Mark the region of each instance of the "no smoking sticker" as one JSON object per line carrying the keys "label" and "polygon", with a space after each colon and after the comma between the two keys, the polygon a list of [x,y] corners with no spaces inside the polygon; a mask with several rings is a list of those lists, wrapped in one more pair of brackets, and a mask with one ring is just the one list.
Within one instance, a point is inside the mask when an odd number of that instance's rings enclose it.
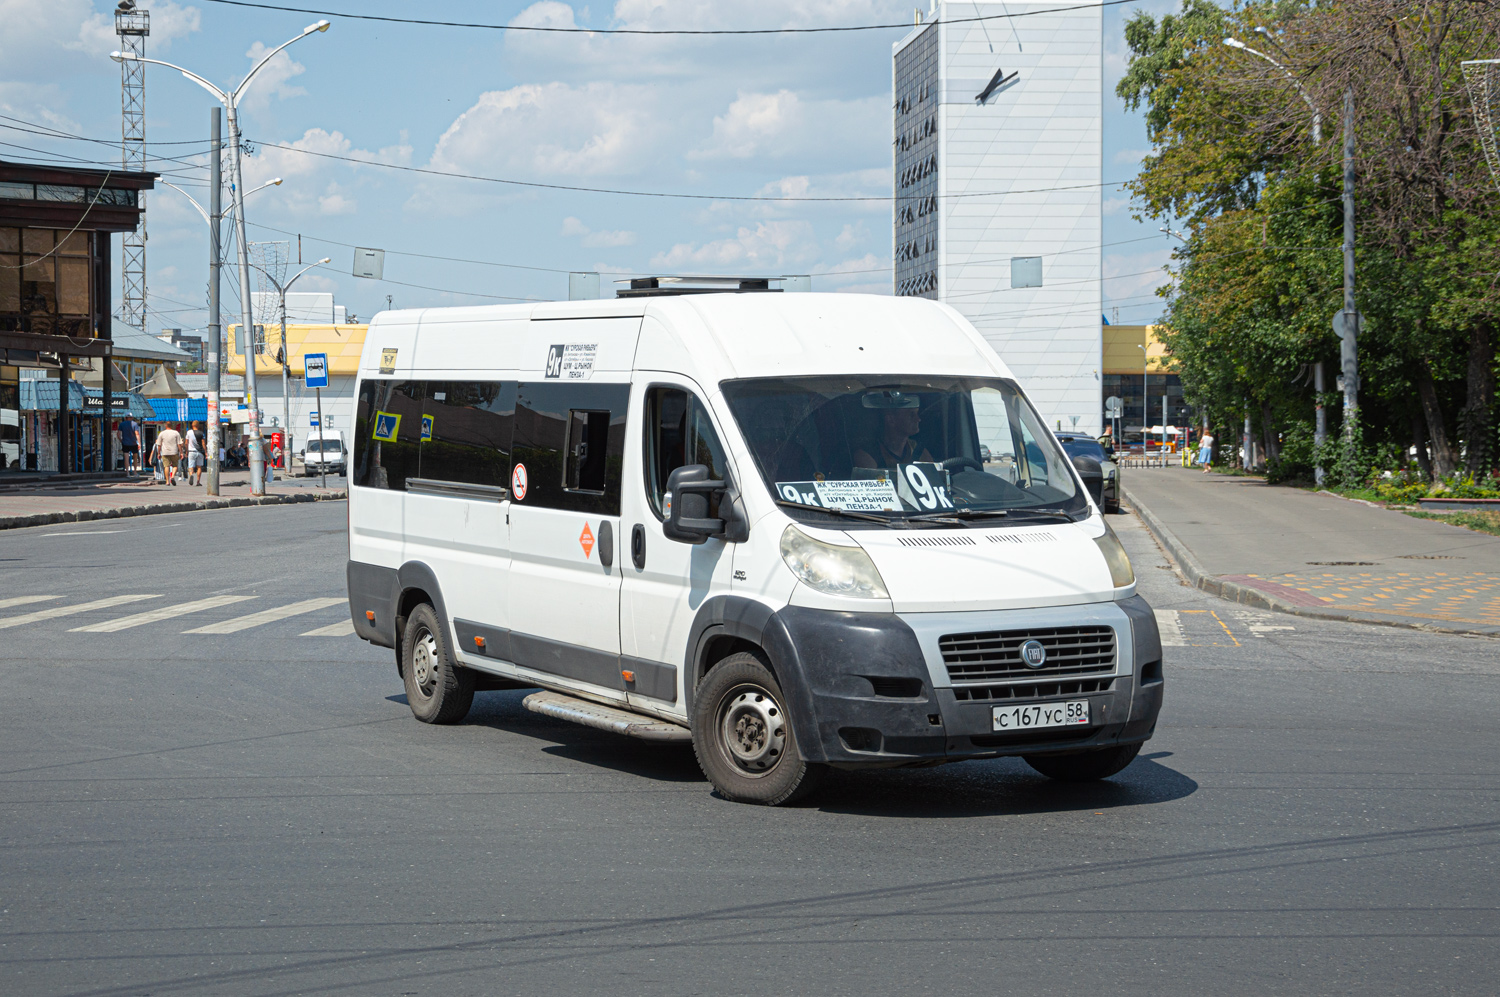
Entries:
{"label": "no smoking sticker", "polygon": [[520,501],[524,500],[527,490],[527,472],[524,464],[517,464],[513,470],[512,477],[512,493],[515,500]]}
{"label": "no smoking sticker", "polygon": [[579,537],[579,541],[584,551],[586,559],[590,558],[595,541],[594,536],[589,525],[586,521]]}

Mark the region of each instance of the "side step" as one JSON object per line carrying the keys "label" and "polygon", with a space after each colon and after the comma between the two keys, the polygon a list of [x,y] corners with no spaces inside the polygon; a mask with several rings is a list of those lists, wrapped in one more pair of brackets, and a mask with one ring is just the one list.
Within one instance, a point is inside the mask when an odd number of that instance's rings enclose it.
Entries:
{"label": "side step", "polygon": [[527,709],[540,714],[592,727],[646,740],[672,742],[690,742],[692,735],[687,727],[551,691],[541,691],[528,696],[522,702]]}

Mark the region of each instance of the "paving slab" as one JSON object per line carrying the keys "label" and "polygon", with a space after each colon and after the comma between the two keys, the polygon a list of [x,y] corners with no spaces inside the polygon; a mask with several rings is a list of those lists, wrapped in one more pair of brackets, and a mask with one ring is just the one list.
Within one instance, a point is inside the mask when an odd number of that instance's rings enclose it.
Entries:
{"label": "paving slab", "polygon": [[94,483],[67,482],[51,489],[45,485],[0,495],[0,530],[63,523],[243,506],[347,499],[343,478],[330,479],[329,488],[318,487],[318,478],[275,480],[260,497],[250,495],[248,471],[222,472],[219,497],[209,497],[202,486],[157,484],[147,477]]}
{"label": "paving slab", "polygon": [[1179,468],[1134,469],[1124,477],[1126,500],[1167,549],[1190,583],[1230,600],[1303,615],[1500,636],[1500,538],[1307,489],[1267,485],[1261,480]]}

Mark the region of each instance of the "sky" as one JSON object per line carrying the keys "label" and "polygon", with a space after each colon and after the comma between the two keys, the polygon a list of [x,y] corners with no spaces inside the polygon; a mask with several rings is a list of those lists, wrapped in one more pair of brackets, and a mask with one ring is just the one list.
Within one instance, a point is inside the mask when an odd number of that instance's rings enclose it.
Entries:
{"label": "sky", "polygon": [[[247,198],[248,241],[287,241],[292,261],[332,260],[298,280],[295,290],[334,291],[337,302],[364,319],[385,308],[563,299],[569,271],[600,270],[603,283],[639,274],[813,274],[813,290],[891,294],[891,45],[906,29],[797,36],[632,36],[519,32],[381,23],[330,16],[331,30],[310,35],[273,59],[245,92],[240,125],[254,153],[243,160],[247,190],[275,176],[284,180]],[[91,0],[0,0],[0,159],[111,166],[119,163],[120,69],[114,62],[113,4]],[[764,0],[754,5],[708,0],[618,0],[612,5],[445,0],[417,5],[386,0],[291,1],[291,5],[403,17],[555,27],[739,28],[911,23],[912,0]],[[230,90],[265,52],[298,33],[318,16],[209,1],[140,0],[152,17],[147,56],[175,62]],[[163,186],[148,199],[148,329],[205,327],[207,227],[184,195]],[[1119,323],[1152,322],[1172,245],[1157,221],[1134,222],[1122,188],[1104,187],[1104,314]],[[168,68],[147,69],[148,166],[206,204],[210,95]],[[1142,118],[1126,111],[1112,91],[1127,62],[1121,27],[1135,9],[1164,12],[1172,0],[1104,8],[1104,181],[1128,180],[1149,148]],[[540,189],[412,172],[423,170],[609,190],[699,195],[695,199]],[[351,276],[355,246],[385,249],[384,281]],[[728,197],[872,197],[865,201],[773,202]],[[225,272],[225,323],[237,309],[234,273]],[[42,129],[93,140],[35,134]]]}

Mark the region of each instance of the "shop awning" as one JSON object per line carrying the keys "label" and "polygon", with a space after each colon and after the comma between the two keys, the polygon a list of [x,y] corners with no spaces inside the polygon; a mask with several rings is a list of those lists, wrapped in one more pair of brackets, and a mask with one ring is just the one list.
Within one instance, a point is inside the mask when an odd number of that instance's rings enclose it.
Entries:
{"label": "shop awning", "polygon": [[[29,378],[19,381],[19,406],[22,411],[58,412],[59,407],[59,385],[63,383],[60,379],[37,378],[33,379]],[[71,412],[83,412],[85,408],[85,389],[79,382],[68,380],[67,409]]]}
{"label": "shop awning", "polygon": [[[143,417],[149,421],[166,422],[175,422],[208,421],[207,398],[154,398],[146,399],[153,413]],[[221,416],[220,422],[227,421]]]}
{"label": "shop awning", "polygon": [[[134,391],[113,391],[110,418],[115,419],[123,418],[127,414],[139,420],[148,421],[154,419],[154,411],[149,402]],[[103,393],[102,388],[86,388],[86,406],[84,410],[85,415],[98,417],[103,415],[102,397]]]}

